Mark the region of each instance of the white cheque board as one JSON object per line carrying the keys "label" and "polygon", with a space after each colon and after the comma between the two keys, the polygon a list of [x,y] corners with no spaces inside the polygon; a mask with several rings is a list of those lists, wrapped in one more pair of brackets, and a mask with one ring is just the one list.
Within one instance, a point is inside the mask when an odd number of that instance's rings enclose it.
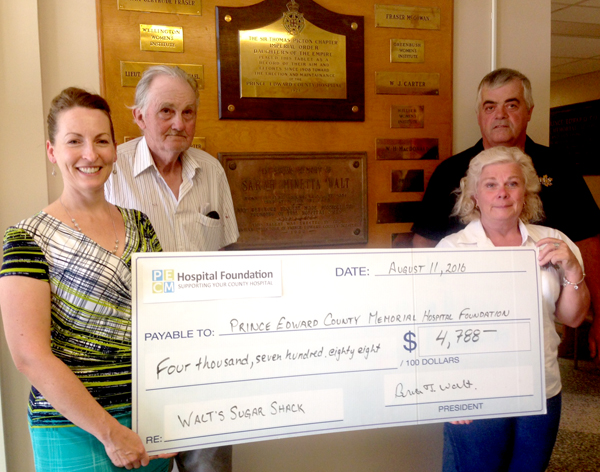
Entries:
{"label": "white cheque board", "polygon": [[490,250],[346,250],[137,254],[133,260],[133,425],[150,454],[303,435],[446,421],[545,413],[542,311],[536,250],[523,248],[499,248]]}

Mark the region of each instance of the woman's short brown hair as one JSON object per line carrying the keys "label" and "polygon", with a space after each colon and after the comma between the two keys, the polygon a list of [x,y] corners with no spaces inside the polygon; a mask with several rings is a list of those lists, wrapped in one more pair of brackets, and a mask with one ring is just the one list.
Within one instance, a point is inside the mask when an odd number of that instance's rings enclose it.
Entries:
{"label": "woman's short brown hair", "polygon": [[49,140],[54,145],[58,126],[58,117],[61,112],[69,110],[76,107],[80,107],[99,110],[104,112],[107,116],[109,120],[113,143],[115,143],[114,129],[109,106],[106,100],[99,95],[93,94],[79,88],[74,87],[70,87],[65,89],[61,92],[52,100],[47,119],[47,124]]}

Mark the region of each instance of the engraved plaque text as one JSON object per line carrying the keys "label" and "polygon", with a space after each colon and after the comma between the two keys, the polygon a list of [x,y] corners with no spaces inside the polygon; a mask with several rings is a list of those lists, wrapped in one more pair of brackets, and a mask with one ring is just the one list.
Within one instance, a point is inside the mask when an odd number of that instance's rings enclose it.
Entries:
{"label": "engraved plaque text", "polygon": [[143,51],[170,52],[183,52],[183,28],[178,26],[150,25],[140,24],[140,49]]}
{"label": "engraved plaque text", "polygon": [[418,7],[398,5],[381,5],[375,4],[375,27],[382,27],[417,29],[440,30],[441,16],[440,8],[436,7]]}
{"label": "engraved plaque text", "polygon": [[230,185],[240,236],[235,248],[250,248],[293,247],[361,243],[367,242],[366,181],[366,153],[313,154],[247,153],[224,153],[219,155]]}
{"label": "engraved plaque text", "polygon": [[376,141],[376,153],[377,159],[384,160],[434,160],[439,159],[438,148],[438,138],[432,138],[395,139],[384,139],[378,138]]}

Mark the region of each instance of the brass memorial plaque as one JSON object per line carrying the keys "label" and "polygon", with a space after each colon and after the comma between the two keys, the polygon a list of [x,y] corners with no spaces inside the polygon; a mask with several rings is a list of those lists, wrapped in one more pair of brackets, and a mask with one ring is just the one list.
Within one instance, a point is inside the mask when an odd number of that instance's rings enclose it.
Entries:
{"label": "brass memorial plaque", "polygon": [[377,211],[376,220],[377,224],[406,223],[414,222],[421,208],[421,204],[420,200],[415,202],[391,202],[377,203]]}
{"label": "brass memorial plaque", "polygon": [[162,13],[202,16],[202,4],[201,0],[118,0],[118,10],[124,10]]}
{"label": "brass memorial plaque", "polygon": [[281,247],[292,248],[313,246],[367,243],[367,190],[366,153],[331,153],[309,154],[259,153],[219,153],[219,159],[224,167],[231,190],[240,236],[234,248],[268,248]]}
{"label": "brass memorial plaque", "polygon": [[390,128],[424,128],[424,105],[417,106],[409,105],[391,105]]}
{"label": "brass memorial plaque", "polygon": [[265,0],[259,3],[244,7],[216,7],[217,23],[219,82],[219,119],[365,121],[364,80],[364,18],[332,12],[310,0]]}
{"label": "brass memorial plaque", "polygon": [[279,19],[266,27],[253,30],[240,31],[241,97],[286,98],[347,99],[346,75],[346,45],[345,36],[328,32],[305,20],[302,29],[295,34],[287,32],[285,22]]}
{"label": "brass memorial plaque", "polygon": [[200,150],[205,150],[206,148],[206,138],[204,137],[194,137],[192,142],[191,147],[193,147]]}
{"label": "brass memorial plaque", "polygon": [[380,27],[418,29],[439,30],[441,22],[441,12],[439,7],[418,7],[398,5],[385,5],[375,4],[375,26]]}
{"label": "brass memorial plaque", "polygon": [[395,39],[390,39],[390,59],[391,63],[423,63],[425,60],[424,40]]}
{"label": "brass memorial plaque", "polygon": [[424,192],[424,169],[410,169],[408,170],[393,170],[391,176],[391,192],[395,193],[398,192]]}
{"label": "brass memorial plaque", "polygon": [[140,50],[144,51],[167,52],[183,52],[183,28],[178,26],[150,25],[140,24]]}
{"label": "brass memorial plaque", "polygon": [[384,139],[378,138],[376,141],[376,158],[379,160],[435,160],[439,159],[438,146],[438,138],[432,138],[395,139]]}
{"label": "brass memorial plaque", "polygon": [[421,95],[439,95],[440,77],[440,73],[413,73],[391,72],[376,72],[376,94]]}
{"label": "brass memorial plaque", "polygon": [[[124,87],[136,87],[144,71],[148,68],[155,65],[161,65],[164,63],[144,62],[138,62],[120,61],[121,81],[121,85]],[[177,66],[193,77],[194,77],[198,84],[199,89],[204,89],[204,78],[203,65],[189,64],[165,64],[163,65]]]}

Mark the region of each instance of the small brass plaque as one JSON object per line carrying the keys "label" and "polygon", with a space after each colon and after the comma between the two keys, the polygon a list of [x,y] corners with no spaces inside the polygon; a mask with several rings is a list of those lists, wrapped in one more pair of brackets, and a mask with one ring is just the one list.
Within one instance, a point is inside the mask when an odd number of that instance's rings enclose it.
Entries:
{"label": "small brass plaque", "polygon": [[384,139],[378,138],[376,141],[376,158],[379,160],[435,160],[439,159],[438,146],[438,138],[432,138],[395,139]]}
{"label": "small brass plaque", "polygon": [[367,242],[367,190],[366,153],[337,153],[301,154],[266,153],[221,153],[218,157],[224,167],[231,190],[240,236],[234,248],[262,248],[354,244]]}
{"label": "small brass plaque", "polygon": [[376,94],[383,94],[414,95],[439,95],[440,73],[413,73],[391,72],[376,72]]}
{"label": "small brass plaque", "polygon": [[390,128],[424,128],[424,105],[417,106],[407,105],[405,106],[391,105]]}
{"label": "small brass plaque", "polygon": [[391,176],[391,191],[395,193],[398,192],[424,192],[424,170],[420,169],[410,169],[408,170],[393,170]]}
{"label": "small brass plaque", "polygon": [[178,26],[150,25],[140,24],[140,50],[144,51],[165,52],[183,52],[183,28]]}
{"label": "small brass plaque", "polygon": [[398,5],[383,5],[375,4],[375,27],[381,27],[415,29],[440,30],[441,21],[441,11],[439,7],[418,7]]}
{"label": "small brass plaque", "polygon": [[424,40],[394,39],[390,39],[390,59],[391,63],[422,63],[425,61],[424,54],[425,54],[424,47]]}
{"label": "small brass plaque", "polygon": [[124,10],[162,13],[167,13],[187,15],[202,16],[202,4],[201,0],[118,0],[118,10]]}
{"label": "small brass plaque", "polygon": [[[144,71],[148,68],[155,65],[162,65],[162,63],[144,62],[136,62],[120,61],[121,79],[121,85],[124,87],[136,87]],[[196,79],[199,88],[204,89],[204,80],[203,65],[189,64],[165,64],[171,66],[177,66]]]}
{"label": "small brass plaque", "polygon": [[192,142],[191,147],[201,150],[205,150],[206,148],[206,138],[204,137],[194,137]]}
{"label": "small brass plaque", "polygon": [[376,218],[377,224],[404,223],[414,222],[417,214],[421,207],[421,201],[415,202],[395,202],[377,203],[377,214]]}
{"label": "small brass plaque", "polygon": [[241,97],[271,98],[330,99],[347,99],[346,58],[346,37],[322,29],[303,18],[301,31],[288,32],[283,18],[257,30],[239,30],[240,55]]}

